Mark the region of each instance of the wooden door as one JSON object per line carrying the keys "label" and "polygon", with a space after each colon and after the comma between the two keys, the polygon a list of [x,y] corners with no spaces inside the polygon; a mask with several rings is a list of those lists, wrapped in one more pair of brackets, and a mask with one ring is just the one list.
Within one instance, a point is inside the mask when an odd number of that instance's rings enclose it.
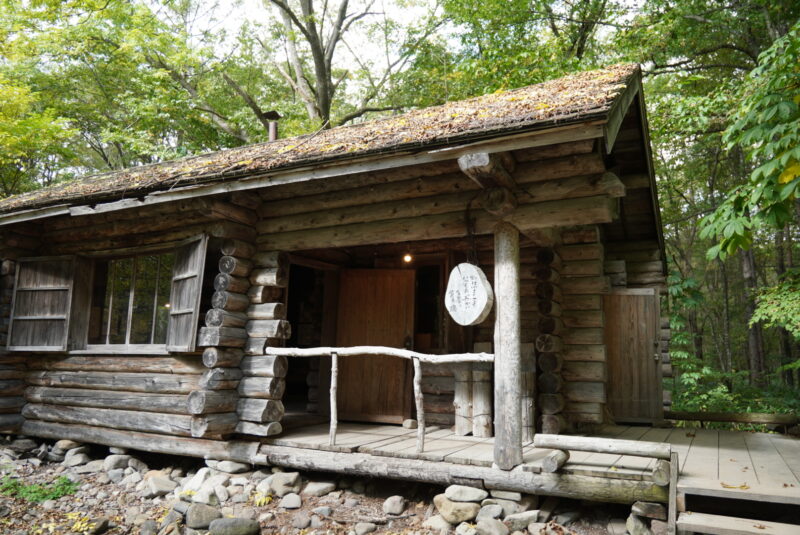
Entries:
{"label": "wooden door", "polygon": [[[341,271],[338,307],[337,330],[337,346],[371,345],[404,348],[414,335],[414,314],[415,272],[411,270],[387,269],[355,269]],[[400,423],[411,416],[412,404],[412,375],[410,361],[394,357],[345,357],[339,359],[337,402],[340,420]]]}
{"label": "wooden door", "polygon": [[608,380],[607,396],[609,408],[616,422],[651,422],[663,419],[662,384],[659,347],[660,321],[658,296],[652,288],[620,290],[604,297],[605,339],[607,350]]}

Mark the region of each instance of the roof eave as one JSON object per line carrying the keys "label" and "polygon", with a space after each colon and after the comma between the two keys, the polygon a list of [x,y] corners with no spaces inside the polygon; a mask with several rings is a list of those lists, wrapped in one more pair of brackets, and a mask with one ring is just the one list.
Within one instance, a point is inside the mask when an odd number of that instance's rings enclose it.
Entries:
{"label": "roof eave", "polygon": [[205,182],[166,190],[158,189],[134,198],[117,199],[112,201],[83,204],[74,204],[65,203],[0,214],[0,226],[62,215],[80,216],[128,209],[194,197],[199,197],[335,177],[370,170],[382,170],[458,158],[464,153],[478,151],[494,153],[579,140],[605,138],[608,113],[602,113],[572,121],[536,125],[523,130],[510,130],[500,135],[463,137],[423,147],[379,152],[335,158],[323,161],[305,162],[301,165],[272,170],[265,172],[232,176],[220,176]]}

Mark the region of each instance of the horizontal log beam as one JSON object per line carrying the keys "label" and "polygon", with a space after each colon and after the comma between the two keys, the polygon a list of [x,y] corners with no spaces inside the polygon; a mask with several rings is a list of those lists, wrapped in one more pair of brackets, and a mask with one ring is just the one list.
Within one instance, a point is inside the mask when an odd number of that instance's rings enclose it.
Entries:
{"label": "horizontal log beam", "polygon": [[34,370],[92,371],[181,374],[199,374],[204,371],[202,364],[197,357],[192,356],[160,357],[120,355],[116,356],[96,356],[72,355],[74,356],[60,357],[39,356],[28,361],[28,368]]}
{"label": "horizontal log beam", "polygon": [[668,443],[628,440],[599,437],[584,437],[559,435],[537,434],[534,438],[534,447],[539,448],[555,449],[636,456],[669,460],[672,446]]}
{"label": "horizontal log beam", "polygon": [[22,415],[29,420],[40,420],[76,424],[81,424],[127,430],[158,433],[163,434],[181,436],[191,436],[190,426],[192,417],[183,415],[152,413],[113,409],[60,406],[28,403],[23,409]]}
{"label": "horizontal log beam", "polygon": [[[309,230],[263,235],[258,237],[259,247],[285,251],[363,245],[374,243],[394,243],[410,241],[462,237],[465,233],[463,210],[439,215],[402,218],[366,223],[361,223]],[[606,197],[597,196],[577,199],[554,201],[521,205],[505,219],[522,231],[586,223],[607,223],[612,221],[615,213],[615,205]],[[485,212],[475,212],[475,234],[490,234],[497,219]]]}
{"label": "horizontal log beam", "polygon": [[150,433],[127,431],[89,425],[69,424],[31,420],[26,420],[22,427],[22,432],[27,435],[57,440],[69,439],[84,443],[92,443],[163,454],[188,456],[221,460],[229,460],[251,464],[258,459],[257,451],[260,443],[251,441],[223,441],[188,438]]}
{"label": "horizontal log beam", "polygon": [[174,393],[188,393],[199,388],[200,375],[188,375],[143,373],[100,372],[44,371],[29,373],[27,380],[29,384],[37,386],[69,387],[102,390],[112,390],[132,392]]}
{"label": "horizontal log beam", "polygon": [[408,480],[441,485],[449,485],[468,479],[472,480],[481,479],[488,488],[541,495],[547,495],[604,502],[631,504],[639,500],[644,500],[665,503],[668,497],[665,489],[650,482],[566,474],[540,474],[524,471],[521,466],[509,471],[498,470],[490,467],[463,465],[413,459],[378,457],[360,453],[344,453],[265,445],[259,450],[270,464],[299,470],[335,472],[359,476]]}
{"label": "horizontal log beam", "polygon": [[672,411],[664,411],[664,418],[672,420],[697,421],[761,424],[770,424],[791,426],[798,424],[798,418],[796,414],[767,413],[740,413],[706,412]]}
{"label": "horizontal log beam", "polygon": [[26,388],[25,397],[30,403],[116,409],[177,414],[189,414],[186,407],[187,396],[178,394],[164,394],[71,388],[44,387],[33,386]]}

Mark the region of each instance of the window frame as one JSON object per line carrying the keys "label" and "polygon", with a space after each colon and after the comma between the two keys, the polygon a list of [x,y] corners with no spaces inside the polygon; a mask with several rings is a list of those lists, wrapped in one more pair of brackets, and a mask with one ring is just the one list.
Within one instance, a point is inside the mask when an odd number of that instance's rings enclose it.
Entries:
{"label": "window frame", "polygon": [[[135,351],[146,353],[153,351],[167,353],[166,342],[159,344],[130,344],[131,336],[136,278],[137,259],[149,255],[176,254],[177,249],[183,244],[176,244],[176,246],[138,252],[132,250],[129,254],[113,256],[94,256],[92,260],[95,265],[99,261],[106,261],[110,262],[116,260],[133,259],[133,266],[128,297],[127,313],[125,334],[126,342],[122,344],[91,344],[87,342],[82,353],[108,353],[119,352],[124,349],[123,353],[129,353]],[[108,341],[109,335],[110,318],[113,311],[109,303],[108,315],[101,320],[105,326],[104,338]],[[151,329],[151,340],[154,334],[155,325],[155,320]],[[90,292],[88,303],[91,307],[93,297]],[[167,332],[169,330],[171,315],[167,325]],[[172,278],[172,270],[166,276]],[[156,312],[154,307],[153,313],[154,317]]]}
{"label": "window frame", "polygon": [[[147,246],[89,252],[79,255],[66,255],[19,258],[16,268],[14,289],[12,298],[8,340],[6,349],[12,352],[122,355],[133,354],[165,355],[195,351],[198,332],[205,266],[209,238],[208,234],[199,234],[186,239]],[[191,276],[197,279],[195,294],[191,296],[193,308],[191,312],[184,310],[184,314],[191,314],[191,333],[184,333],[185,345],[177,345],[171,342],[176,336],[173,327],[173,311],[170,310],[166,341],[162,344],[88,344],[89,319],[96,262],[102,260],[110,260],[144,256],[150,254],[174,253],[177,259],[181,249],[193,244],[200,248],[196,253],[194,266],[196,270]],[[56,318],[65,322],[63,343],[58,346],[11,346],[19,286],[19,277],[22,263],[57,261],[72,261],[65,317]],[[176,277],[174,269],[167,274],[170,281],[170,304],[174,297]],[[130,341],[131,303],[129,301],[129,314],[127,319],[126,340]],[[130,285],[133,294],[135,272]],[[23,291],[34,289],[25,287]]]}

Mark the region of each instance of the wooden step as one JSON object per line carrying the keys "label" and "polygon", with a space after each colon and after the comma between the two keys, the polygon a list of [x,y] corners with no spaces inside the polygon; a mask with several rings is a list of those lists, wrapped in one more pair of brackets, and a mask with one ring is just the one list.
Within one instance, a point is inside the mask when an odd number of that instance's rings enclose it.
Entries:
{"label": "wooden step", "polygon": [[761,521],[732,517],[700,513],[685,512],[680,514],[677,521],[678,534],[697,533],[711,535],[797,535],[800,531],[800,525]]}

